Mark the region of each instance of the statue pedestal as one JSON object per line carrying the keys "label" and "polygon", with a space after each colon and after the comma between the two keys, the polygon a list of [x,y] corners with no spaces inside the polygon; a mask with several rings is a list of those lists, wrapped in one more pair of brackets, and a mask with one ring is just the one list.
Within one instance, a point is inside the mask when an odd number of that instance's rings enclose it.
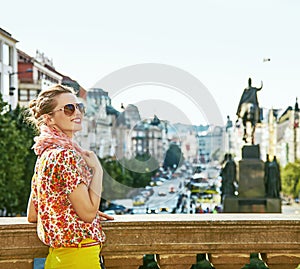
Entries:
{"label": "statue pedestal", "polygon": [[250,198],[252,199],[247,198],[233,197],[235,196],[231,197],[225,197],[224,199],[223,208],[223,212],[226,213],[281,213],[281,200],[277,198]]}
{"label": "statue pedestal", "polygon": [[238,188],[239,197],[244,198],[249,198],[253,197],[258,198],[264,198],[265,196],[264,172],[264,163],[262,160],[258,159],[242,159],[239,163],[239,190]]}
{"label": "statue pedestal", "polygon": [[242,159],[239,163],[238,180],[239,181],[238,196],[234,196],[224,197],[223,208],[223,213],[281,213],[281,200],[278,198],[267,198],[266,195],[264,179],[264,162],[260,158],[259,145],[251,145],[249,146],[244,146],[242,149]]}

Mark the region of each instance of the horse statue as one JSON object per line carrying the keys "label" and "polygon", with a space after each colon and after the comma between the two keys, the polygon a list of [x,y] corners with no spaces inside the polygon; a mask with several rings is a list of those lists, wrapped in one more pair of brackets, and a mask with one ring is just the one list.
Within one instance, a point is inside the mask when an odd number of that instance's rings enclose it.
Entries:
{"label": "horse statue", "polygon": [[243,140],[247,143],[255,144],[254,143],[254,138],[255,128],[257,123],[260,122],[260,110],[257,97],[257,92],[261,90],[263,86],[263,82],[261,80],[261,86],[260,88],[252,87],[252,82],[250,77],[248,80],[248,87],[244,89],[242,96],[239,103],[236,115],[238,116],[238,119],[242,119],[243,124],[244,128],[244,133]]}

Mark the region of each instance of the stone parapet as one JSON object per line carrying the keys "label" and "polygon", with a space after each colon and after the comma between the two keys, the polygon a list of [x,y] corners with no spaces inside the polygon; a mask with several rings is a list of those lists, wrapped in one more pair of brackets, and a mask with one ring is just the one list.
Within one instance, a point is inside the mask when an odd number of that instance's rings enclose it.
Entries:
{"label": "stone parapet", "polygon": [[[116,269],[137,268],[143,264],[143,254],[155,254],[161,268],[190,268],[196,261],[197,254],[205,254],[214,265],[216,269],[239,269],[248,262],[250,253],[260,253],[263,258],[270,268],[295,269],[300,262],[300,220],[298,215],[267,214],[173,214],[159,215],[133,215],[115,216],[115,221],[103,222],[103,228],[107,236],[107,240],[102,251],[107,269]],[[36,234],[36,225],[27,223],[25,218],[0,218],[0,236],[1,240],[0,251],[0,269],[33,269],[33,258],[46,257],[48,248],[41,243]]]}

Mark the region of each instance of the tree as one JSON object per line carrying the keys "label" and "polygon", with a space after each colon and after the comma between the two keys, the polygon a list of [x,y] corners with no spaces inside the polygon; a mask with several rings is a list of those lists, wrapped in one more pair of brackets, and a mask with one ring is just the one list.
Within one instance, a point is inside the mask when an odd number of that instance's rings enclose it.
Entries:
{"label": "tree", "polygon": [[292,163],[288,163],[282,170],[282,192],[287,195],[291,195],[295,198],[296,197],[298,197],[300,189],[300,160],[295,161],[297,162]]}
{"label": "tree", "polygon": [[23,165],[24,171],[24,175],[21,179],[24,183],[24,188],[19,190],[18,196],[19,204],[19,212],[26,212],[28,199],[30,194],[31,188],[31,180],[34,172],[34,168],[37,157],[34,152],[32,148],[33,143],[33,139],[37,134],[37,133],[33,126],[26,122],[25,117],[26,119],[26,109],[19,106],[17,106],[15,110],[12,111],[12,117],[16,122],[17,129],[21,132],[21,136],[23,137],[24,144],[27,150],[27,157],[26,157]]}
{"label": "tree", "polygon": [[150,182],[151,181],[151,177],[156,173],[159,167],[159,165],[158,161],[149,154],[145,153],[146,154],[139,155],[124,162],[125,166],[129,171],[129,173],[133,180],[133,182],[132,186],[136,188],[143,187],[147,186]]}
{"label": "tree", "polygon": [[8,107],[7,103],[3,101],[1,94],[0,97],[0,209],[6,211],[8,215],[12,215],[16,213],[20,213],[25,210],[27,202],[24,205],[24,200],[28,198],[28,189],[25,182],[25,171],[29,168],[26,160],[29,154],[30,150],[28,139],[28,134],[24,130],[20,128],[19,124],[16,120],[16,118],[18,111],[8,111],[7,108]]}
{"label": "tree", "polygon": [[157,160],[146,154],[145,155],[139,156],[129,159],[125,159],[117,160],[110,158],[100,159],[104,172],[104,181],[103,185],[104,191],[111,194],[114,199],[119,199],[129,197],[133,193],[125,193],[126,188],[120,188],[120,184],[117,184],[117,182],[132,188],[132,189],[136,189],[147,186],[150,182],[152,176],[156,173],[159,166]]}
{"label": "tree", "polygon": [[172,169],[177,168],[182,164],[184,159],[183,154],[179,146],[175,144],[170,144],[169,148],[166,153],[163,166],[166,170],[168,167]]}

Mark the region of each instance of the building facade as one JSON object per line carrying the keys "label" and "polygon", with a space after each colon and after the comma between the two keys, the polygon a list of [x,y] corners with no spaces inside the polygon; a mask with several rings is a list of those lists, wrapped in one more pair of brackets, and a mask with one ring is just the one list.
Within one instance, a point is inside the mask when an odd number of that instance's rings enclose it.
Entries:
{"label": "building facade", "polygon": [[114,120],[118,114],[118,112],[112,113],[111,100],[109,97],[107,92],[102,89],[98,88],[92,88],[87,90],[86,97],[86,103],[85,128],[78,139],[83,147],[93,150],[100,158],[104,158],[115,154],[115,148],[116,146],[115,137],[113,137],[112,128]]}
{"label": "building facade", "polygon": [[277,158],[282,166],[284,166],[290,162],[294,162],[300,158],[300,131],[299,120],[300,114],[298,102],[296,98],[296,102],[294,106],[295,107],[289,106],[279,118],[276,124],[276,136],[277,140],[276,147],[276,152]]}
{"label": "building facade", "polygon": [[18,79],[17,74],[18,70],[17,61],[17,52],[16,45],[18,41],[14,38],[13,38],[11,34],[4,30],[5,29],[0,28],[0,90],[3,100],[9,104],[12,109],[16,107],[18,99],[15,89],[17,89]]}
{"label": "building facade", "polygon": [[213,160],[220,160],[222,159],[225,152],[225,128],[222,126],[209,126],[209,130],[200,132],[197,134],[199,149],[199,159],[200,163],[205,163],[209,162]]}
{"label": "building facade", "polygon": [[39,92],[53,85],[58,84],[62,84],[64,76],[55,70],[53,65],[53,61],[46,57],[42,52],[36,51],[35,57],[32,57],[20,50],[17,50],[18,54],[18,81],[19,79],[17,97],[18,95],[18,101],[21,106],[27,106],[29,102],[37,96]]}
{"label": "building facade", "polygon": [[164,140],[165,134],[164,136],[165,131],[164,124],[159,120],[157,116],[152,119],[144,120],[135,125],[131,133],[132,147],[131,152],[135,155],[141,155],[146,154],[150,155],[158,161],[159,163],[163,163],[165,152],[166,154]]}

